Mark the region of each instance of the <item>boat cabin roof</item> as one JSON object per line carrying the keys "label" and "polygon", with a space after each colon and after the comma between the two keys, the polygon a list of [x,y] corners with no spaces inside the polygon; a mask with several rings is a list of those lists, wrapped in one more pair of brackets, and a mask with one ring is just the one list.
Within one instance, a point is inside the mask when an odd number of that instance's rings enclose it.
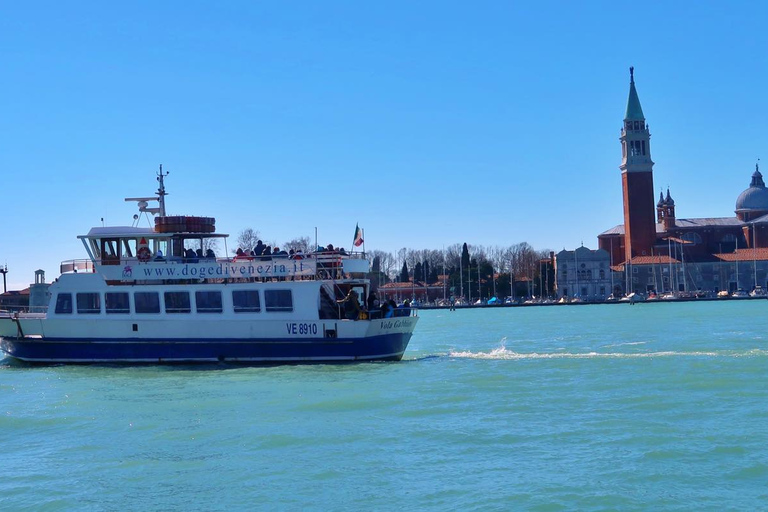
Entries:
{"label": "boat cabin roof", "polygon": [[147,228],[127,226],[109,226],[107,227],[95,227],[91,228],[87,235],[79,235],[77,239],[106,238],[134,238],[138,237],[166,239],[173,236],[180,235],[186,238],[225,238],[229,236],[228,234],[215,233],[173,232],[168,232],[160,233],[151,228]]}

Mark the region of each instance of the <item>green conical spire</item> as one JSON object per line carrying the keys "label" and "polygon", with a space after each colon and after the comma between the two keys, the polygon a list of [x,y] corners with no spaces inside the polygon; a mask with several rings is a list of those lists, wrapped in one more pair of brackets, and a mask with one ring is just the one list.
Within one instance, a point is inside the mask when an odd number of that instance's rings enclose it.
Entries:
{"label": "green conical spire", "polygon": [[631,79],[630,84],[630,89],[626,112],[624,121],[633,120],[643,121],[645,120],[638,96],[635,86],[633,72],[634,68],[630,66],[630,75]]}

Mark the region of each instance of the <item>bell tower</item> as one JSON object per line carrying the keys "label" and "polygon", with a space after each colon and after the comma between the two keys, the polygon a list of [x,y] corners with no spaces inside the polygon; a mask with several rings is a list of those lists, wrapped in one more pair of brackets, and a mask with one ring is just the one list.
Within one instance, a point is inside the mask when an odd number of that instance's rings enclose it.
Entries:
{"label": "bell tower", "polygon": [[654,212],[654,194],[652,169],[654,164],[651,159],[649,127],[646,123],[635,86],[634,77],[634,68],[630,66],[630,88],[628,102],[620,139],[622,150],[622,161],[620,167],[622,178],[625,236],[625,261],[637,256],[650,255],[656,239],[656,226]]}

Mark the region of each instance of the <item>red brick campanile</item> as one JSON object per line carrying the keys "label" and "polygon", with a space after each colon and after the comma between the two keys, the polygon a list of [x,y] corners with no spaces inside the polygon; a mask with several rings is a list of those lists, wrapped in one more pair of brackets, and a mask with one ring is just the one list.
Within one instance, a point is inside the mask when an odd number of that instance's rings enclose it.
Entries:
{"label": "red brick campanile", "polygon": [[622,161],[620,168],[622,173],[625,237],[625,259],[628,260],[635,256],[649,255],[656,239],[656,226],[653,179],[652,169],[654,164],[651,159],[649,127],[646,123],[635,87],[633,73],[634,69],[630,67],[630,89],[626,113],[620,139],[622,148]]}

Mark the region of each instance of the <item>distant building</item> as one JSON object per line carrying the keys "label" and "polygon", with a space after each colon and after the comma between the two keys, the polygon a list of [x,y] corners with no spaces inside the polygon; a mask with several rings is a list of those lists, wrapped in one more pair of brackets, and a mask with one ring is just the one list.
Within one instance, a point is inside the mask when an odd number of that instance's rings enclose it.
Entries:
{"label": "distant building", "polygon": [[583,246],[573,251],[563,250],[555,255],[556,288],[557,298],[573,298],[577,297],[585,301],[604,300],[611,294],[617,292],[621,295],[621,276],[616,276],[611,269],[609,252],[601,249],[591,250]]}
{"label": "distant building", "polygon": [[748,188],[736,198],[735,217],[707,218],[676,218],[676,205],[668,188],[665,195],[660,193],[658,202],[654,204],[653,169],[654,163],[651,158],[650,131],[642,110],[634,81],[633,68],[630,68],[630,88],[627,106],[620,137],[622,152],[621,171],[623,200],[624,222],[598,235],[598,247],[609,254],[610,264],[614,269],[625,271],[624,286],[626,291],[645,292],[653,290],[660,292],[704,290],[709,291],[745,289],[768,285],[768,252],[761,249],[768,249],[768,190],[757,165]]}
{"label": "distant building", "polygon": [[9,311],[27,311],[29,307],[30,290],[27,288],[20,291],[10,291],[0,294],[0,310]]}

